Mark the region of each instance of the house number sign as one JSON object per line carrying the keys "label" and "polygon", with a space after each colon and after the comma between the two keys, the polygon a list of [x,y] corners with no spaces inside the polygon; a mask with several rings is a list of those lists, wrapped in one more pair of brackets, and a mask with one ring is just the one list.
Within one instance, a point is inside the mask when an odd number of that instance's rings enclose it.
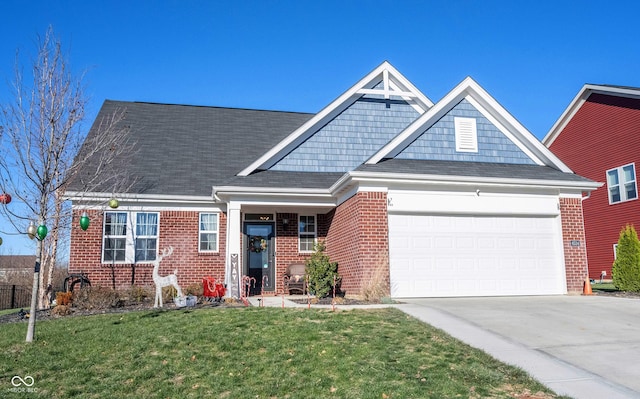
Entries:
{"label": "house number sign", "polygon": [[580,247],[581,244],[579,240],[571,240],[570,242],[570,246],[575,247]]}

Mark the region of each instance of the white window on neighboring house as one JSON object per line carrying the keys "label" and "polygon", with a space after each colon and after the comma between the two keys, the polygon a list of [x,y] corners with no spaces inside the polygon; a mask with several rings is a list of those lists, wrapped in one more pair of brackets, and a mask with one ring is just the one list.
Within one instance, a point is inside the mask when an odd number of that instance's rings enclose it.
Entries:
{"label": "white window on neighboring house", "polygon": [[606,178],[610,204],[614,204],[637,199],[637,190],[635,174],[635,164],[631,163],[623,166],[611,169],[606,172]]}
{"label": "white window on neighboring house", "polygon": [[478,152],[477,130],[475,118],[454,117],[456,151],[461,152]]}
{"label": "white window on neighboring house", "polygon": [[104,217],[102,263],[142,263],[154,261],[157,255],[159,232],[159,214],[156,212],[105,212]]}
{"label": "white window on neighboring house", "polygon": [[201,213],[199,223],[199,252],[218,252],[218,236],[219,228],[218,213]]}
{"label": "white window on neighboring house", "polygon": [[613,246],[613,248],[614,260],[618,259],[617,258],[617,251],[618,243],[614,243]]}
{"label": "white window on neighboring house", "polygon": [[127,227],[127,213],[123,212],[106,212],[104,218],[103,245],[103,262],[108,263],[122,263],[126,261],[126,249]]}
{"label": "white window on neighboring house", "polygon": [[316,226],[316,217],[313,215],[299,215],[299,252],[311,252],[313,251],[316,240],[317,231]]}

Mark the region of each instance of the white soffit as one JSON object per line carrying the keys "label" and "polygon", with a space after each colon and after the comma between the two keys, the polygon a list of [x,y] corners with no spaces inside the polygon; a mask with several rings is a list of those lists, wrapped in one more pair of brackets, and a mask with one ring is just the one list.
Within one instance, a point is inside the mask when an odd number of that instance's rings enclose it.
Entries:
{"label": "white soffit", "polygon": [[[394,96],[403,98],[423,115],[434,103],[423,94],[407,79],[389,63],[385,61],[308,121],[238,174],[238,176],[246,176],[258,169],[269,168],[284,156],[311,136],[321,127],[353,103],[358,98],[366,94],[382,95],[385,99]],[[373,89],[382,80],[384,88],[378,89]]]}

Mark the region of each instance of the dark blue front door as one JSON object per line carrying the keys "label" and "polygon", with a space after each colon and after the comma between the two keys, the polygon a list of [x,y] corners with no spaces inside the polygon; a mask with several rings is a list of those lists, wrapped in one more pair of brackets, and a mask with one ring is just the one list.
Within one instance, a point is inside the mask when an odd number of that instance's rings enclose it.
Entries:
{"label": "dark blue front door", "polygon": [[275,289],[274,234],[274,224],[271,222],[245,222],[244,227],[244,239],[245,257],[244,274],[255,280],[255,288],[252,280],[249,292],[254,295],[259,294],[262,288],[266,291],[274,291]]}

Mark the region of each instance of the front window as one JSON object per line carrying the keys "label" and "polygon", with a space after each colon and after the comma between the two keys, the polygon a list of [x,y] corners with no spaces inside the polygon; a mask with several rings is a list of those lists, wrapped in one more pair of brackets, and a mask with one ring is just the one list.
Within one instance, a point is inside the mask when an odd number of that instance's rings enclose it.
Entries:
{"label": "front window", "polygon": [[104,222],[103,247],[103,262],[124,262],[126,257],[126,246],[127,224],[127,214],[123,212],[106,212]]}
{"label": "front window", "polygon": [[301,215],[299,218],[299,252],[312,252],[316,241],[316,217],[314,216]]}
{"label": "front window", "polygon": [[218,251],[218,213],[200,213],[199,232],[199,252],[214,252]]}
{"label": "front window", "polygon": [[617,168],[611,169],[607,171],[607,184],[609,196],[609,203],[612,204],[637,199],[637,191],[635,175],[635,165],[632,163]]}
{"label": "front window", "polygon": [[158,213],[136,213],[136,220],[135,255],[135,262],[146,262],[156,260],[158,236]]}

